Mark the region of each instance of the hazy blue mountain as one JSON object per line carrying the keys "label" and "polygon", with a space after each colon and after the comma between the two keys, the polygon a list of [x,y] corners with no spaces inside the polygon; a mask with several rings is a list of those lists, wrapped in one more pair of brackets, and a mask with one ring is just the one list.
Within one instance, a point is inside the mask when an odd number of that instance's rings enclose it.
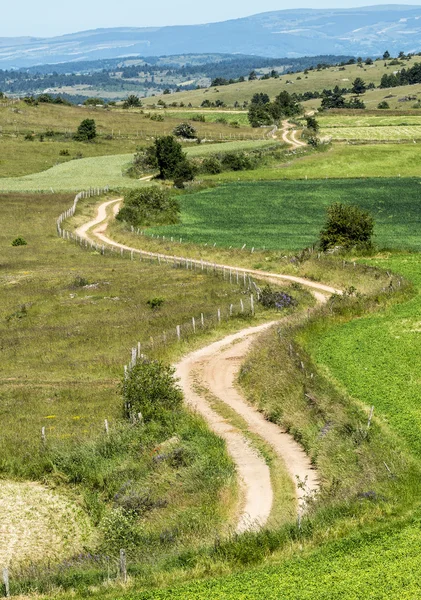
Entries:
{"label": "hazy blue mountain", "polygon": [[270,57],[289,57],[326,54],[372,56],[382,54],[387,48],[391,53],[421,51],[421,6],[397,5],[381,5],[363,8],[314,10],[308,9],[284,10],[264,13],[244,18],[202,25],[158,27],[154,28],[134,27],[91,30],[52,38],[0,38],[0,68],[18,67],[77,60],[90,60],[138,55],[154,56],[189,53],[207,53],[211,52],[252,54]]}

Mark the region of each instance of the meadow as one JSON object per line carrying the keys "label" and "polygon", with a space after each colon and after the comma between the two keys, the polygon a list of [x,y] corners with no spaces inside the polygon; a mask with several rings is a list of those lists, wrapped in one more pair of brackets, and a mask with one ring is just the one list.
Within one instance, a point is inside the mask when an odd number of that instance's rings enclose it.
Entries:
{"label": "meadow", "polygon": [[[17,177],[6,177],[0,178],[0,192],[48,192],[52,190],[60,192],[78,191],[92,187],[131,188],[138,186],[138,181],[125,176],[125,172],[132,162],[133,154],[118,154],[116,155],[94,156],[83,158],[74,158],[45,170]],[[256,149],[273,146],[274,141],[262,140],[254,141],[230,141],[212,144],[197,144],[188,146],[184,149],[188,156],[195,157],[201,157],[220,151],[232,151]],[[13,155],[16,162],[15,170],[20,170],[34,168],[38,164],[25,161],[26,152],[21,154],[22,145],[16,148],[17,153]],[[35,142],[30,143],[22,148],[26,151],[37,150]],[[100,150],[95,144],[80,144],[82,150],[94,148]],[[46,146],[42,142],[42,150]],[[2,161],[0,161],[0,170],[2,167]],[[148,145],[153,144],[151,139]]]}
{"label": "meadow", "polygon": [[[114,555],[122,545],[143,564],[167,558],[183,549],[192,548],[225,531],[237,509],[237,489],[233,468],[222,441],[211,433],[200,418],[181,408],[168,422],[136,427],[123,419],[121,388],[124,364],[128,362],[131,347],[138,341],[148,347],[148,355],[171,361],[191,347],[249,323],[250,315],[241,315],[241,325],[234,319],[219,326],[219,332],[210,329],[175,346],[154,346],[150,350],[151,336],[156,339],[204,312],[205,319],[244,297],[243,289],[210,275],[139,262],[80,248],[56,236],[55,217],[72,203],[73,196],[9,194],[0,196],[3,224],[0,239],[2,258],[0,269],[0,331],[2,358],[0,373],[0,416],[2,423],[0,476],[4,479],[42,481],[51,491],[41,488],[44,507],[35,526],[31,526],[40,491],[11,483],[2,489],[11,503],[26,503],[19,527],[30,526],[34,536],[27,535],[11,571],[14,586],[18,577],[27,592],[50,559],[50,565],[81,551],[81,555],[67,566],[89,573],[94,549],[101,568],[107,570],[107,554]],[[178,461],[154,461],[162,443],[175,435]],[[140,502],[143,517],[141,523],[121,514],[124,502]],[[89,202],[80,207],[78,218],[89,218],[94,206]],[[147,302],[159,296],[164,302],[154,311]],[[26,239],[27,246],[12,246],[11,241],[20,235]],[[45,534],[46,523],[55,524],[56,537]],[[104,420],[108,420],[109,434],[104,433]],[[69,518],[67,531],[62,521]],[[29,552],[26,541],[33,540]],[[45,443],[40,435],[44,427]],[[66,541],[71,531],[74,539]]]}
{"label": "meadow", "polygon": [[[384,73],[389,74],[400,68],[409,68],[414,64],[421,61],[417,56],[397,66],[386,64],[383,60],[375,61],[373,65],[346,65],[342,67],[332,67],[320,70],[316,69],[305,73],[284,74],[277,79],[257,80],[248,81],[222,86],[179,92],[173,97],[178,102],[183,102],[186,106],[190,103],[195,108],[200,107],[204,99],[213,102],[220,100],[229,107],[233,107],[235,102],[240,103],[249,102],[255,93],[263,92],[273,98],[283,90],[298,94],[310,91],[317,91],[321,92],[325,89],[332,89],[337,85],[341,88],[350,88],[357,77],[361,77],[367,84],[371,82],[378,86]],[[392,109],[407,111],[414,102],[399,103],[399,98],[406,95],[420,96],[421,90],[421,84],[393,88],[368,90],[363,98],[369,108],[376,108],[378,103],[387,96],[393,96],[387,99]],[[164,95],[144,99],[145,106],[152,106],[160,99],[168,103],[173,96]],[[314,108],[320,106],[320,100],[308,100],[304,105],[309,108]]]}
{"label": "meadow", "polygon": [[356,203],[370,211],[375,219],[375,243],[382,247],[421,249],[419,230],[421,216],[418,200],[420,185],[419,179],[386,179],[381,181],[365,180],[294,181],[228,184],[194,193],[181,195],[182,224],[150,229],[150,233],[181,238],[186,242],[240,248],[246,243],[247,248],[295,250],[312,245],[317,241],[318,233],[324,221],[326,208],[333,202]]}

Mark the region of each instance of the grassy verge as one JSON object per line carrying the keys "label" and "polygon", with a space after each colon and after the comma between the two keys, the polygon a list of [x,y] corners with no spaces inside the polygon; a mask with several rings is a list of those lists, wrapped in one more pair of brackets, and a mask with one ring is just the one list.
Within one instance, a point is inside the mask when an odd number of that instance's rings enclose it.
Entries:
{"label": "grassy verge", "polygon": [[309,350],[323,368],[353,395],[365,403],[374,405],[377,415],[392,427],[406,443],[406,447],[418,457],[421,453],[419,397],[421,393],[421,387],[419,378],[421,349],[419,332],[420,328],[421,284],[421,261],[419,253],[378,256],[368,263],[401,273],[414,282],[416,295],[407,302],[391,307],[384,313],[371,315],[355,321],[333,323],[324,328],[320,323],[304,340]]}

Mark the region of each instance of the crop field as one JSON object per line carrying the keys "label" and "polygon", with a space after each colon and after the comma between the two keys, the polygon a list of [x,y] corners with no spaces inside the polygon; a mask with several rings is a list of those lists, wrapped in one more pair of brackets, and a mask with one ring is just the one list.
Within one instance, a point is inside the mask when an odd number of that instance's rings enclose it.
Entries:
{"label": "crop field", "polygon": [[421,126],[410,126],[388,127],[377,126],[375,127],[343,127],[324,129],[320,132],[322,137],[328,136],[335,140],[356,140],[379,141],[421,140]]}
{"label": "crop field", "polygon": [[348,114],[341,114],[336,111],[335,112],[321,113],[317,117],[322,128],[340,128],[338,127],[352,128],[363,127],[361,128],[374,127],[396,127],[421,126],[421,114],[389,115],[388,111],[384,110],[374,114],[365,115],[364,111],[359,111],[361,114],[356,111],[352,115]]}
{"label": "crop field", "polygon": [[421,365],[421,256],[417,254],[400,254],[371,259],[370,263],[403,275],[415,283],[416,296],[406,303],[391,307],[385,312],[368,316],[345,324],[334,325],[326,330],[322,327],[308,338],[308,346],[312,354],[352,395],[368,405],[374,405],[376,413],[398,432],[410,451],[421,457],[421,382],[419,376]]}
{"label": "crop field", "polygon": [[182,224],[151,229],[155,233],[182,238],[187,242],[230,247],[241,247],[246,243],[248,248],[293,250],[305,247],[313,244],[324,221],[326,208],[334,201],[358,204],[371,211],[376,221],[376,243],[382,247],[421,249],[421,239],[419,232],[421,213],[419,201],[420,182],[416,180],[387,179],[381,182],[370,180],[351,180],[242,183],[227,185],[181,196],[182,214]]}

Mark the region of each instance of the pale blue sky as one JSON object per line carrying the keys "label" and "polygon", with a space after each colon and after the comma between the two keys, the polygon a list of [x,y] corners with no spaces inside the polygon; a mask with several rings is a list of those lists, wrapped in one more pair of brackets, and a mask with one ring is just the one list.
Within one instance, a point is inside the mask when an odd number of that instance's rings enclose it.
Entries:
{"label": "pale blue sky", "polygon": [[[218,21],[246,16],[262,12],[294,8],[343,8],[372,5],[389,4],[383,0],[301,0],[262,0],[258,3],[254,0],[215,0],[196,2],[189,0],[124,0],[118,3],[107,0],[73,0],[69,1],[45,0],[21,0],[7,3],[3,8],[0,24],[0,37],[8,36],[51,36],[104,27],[131,26],[139,27],[204,23]],[[421,6],[421,0],[408,0],[400,4]]]}

